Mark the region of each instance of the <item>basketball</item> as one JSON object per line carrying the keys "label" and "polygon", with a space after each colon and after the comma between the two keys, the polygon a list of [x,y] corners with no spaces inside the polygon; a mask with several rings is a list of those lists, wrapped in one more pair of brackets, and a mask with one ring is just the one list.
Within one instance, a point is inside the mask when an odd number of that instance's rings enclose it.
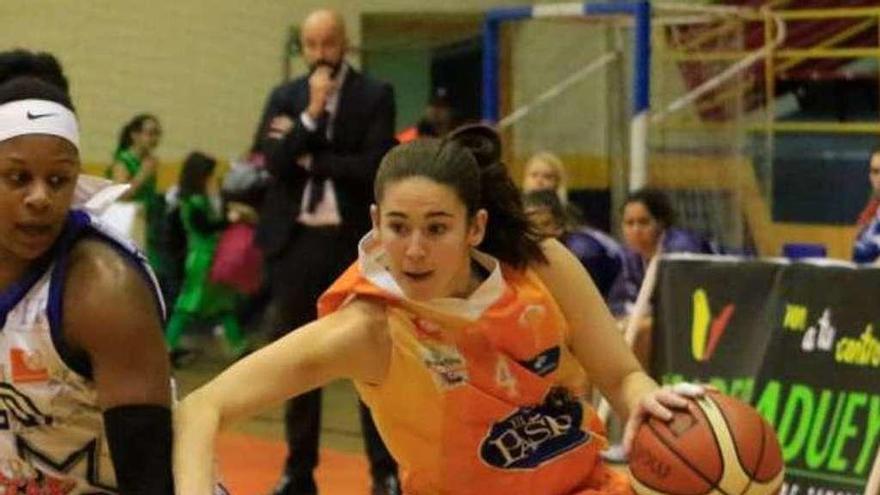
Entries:
{"label": "basketball", "polygon": [[715,392],[709,392],[703,397],[689,400],[688,409],[673,409],[674,417],[669,423],[654,417],[643,423],[637,432],[631,452],[629,467],[635,492],[642,495],[686,495],[709,494],[763,495],[777,493],[783,480],[784,468],[780,446],[772,427],[751,407],[731,397]]}

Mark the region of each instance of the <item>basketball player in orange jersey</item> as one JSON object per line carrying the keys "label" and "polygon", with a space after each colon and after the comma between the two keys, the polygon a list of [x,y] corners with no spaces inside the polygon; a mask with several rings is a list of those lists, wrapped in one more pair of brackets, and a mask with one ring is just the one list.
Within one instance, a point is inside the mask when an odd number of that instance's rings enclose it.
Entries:
{"label": "basketball player in orange jersey", "polygon": [[626,476],[605,467],[598,454],[606,445],[602,427],[584,395],[586,377],[606,395],[619,414],[627,418],[626,444],[647,414],[669,420],[672,408],[685,406],[683,394],[702,395],[702,387],[661,388],[644,373],[621,337],[598,292],[578,260],[555,240],[540,242],[529,232],[518,194],[500,161],[500,141],[493,130],[483,126],[461,128],[445,139],[420,139],[394,148],[384,158],[374,184],[373,231],[361,241],[359,260],[321,297],[318,320],[240,362],[185,399],[176,415],[175,475],[178,494],[210,494],[216,431],[269,405],[339,378],[351,378],[365,402],[371,407],[380,432],[399,463],[404,494],[631,494]]}
{"label": "basketball player in orange jersey", "polygon": [[0,53],[0,331],[0,494],[164,494],[173,492],[171,470],[171,389],[167,356],[162,337],[162,301],[149,267],[130,242],[115,236],[95,215],[126,188],[80,176],[78,125],[59,64],[51,55],[18,51]]}

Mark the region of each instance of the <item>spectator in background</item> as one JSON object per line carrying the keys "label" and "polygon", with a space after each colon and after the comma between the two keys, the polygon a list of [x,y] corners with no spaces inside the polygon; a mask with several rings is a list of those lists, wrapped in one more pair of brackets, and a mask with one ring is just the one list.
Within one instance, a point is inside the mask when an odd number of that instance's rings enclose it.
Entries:
{"label": "spectator in background", "polygon": [[859,230],[853,249],[853,261],[860,263],[874,263],[880,256],[880,218],[878,208],[880,204],[880,149],[875,149],[871,155],[869,165],[869,180],[871,187],[871,196],[866,206],[859,216],[857,223]]}
{"label": "spectator in background", "polygon": [[453,109],[445,88],[438,88],[429,101],[425,109],[422,117],[417,124],[406,129],[398,134],[397,138],[400,143],[408,142],[420,137],[442,137],[448,133],[454,126],[454,116]]}
{"label": "spectator in background", "polygon": [[532,155],[526,163],[522,187],[524,194],[540,190],[551,190],[555,192],[563,206],[568,207],[568,191],[567,176],[563,162],[557,155],[547,151],[541,151]]}
{"label": "spectator in background", "polygon": [[532,155],[526,163],[522,187],[524,193],[543,190],[551,190],[556,194],[566,214],[566,226],[574,227],[582,223],[583,213],[579,208],[569,201],[567,174],[562,160],[556,155],[548,151],[541,151]]}
{"label": "spectator in background", "polygon": [[[224,175],[221,187],[221,198],[225,204],[236,203],[251,207],[255,212],[259,210],[265,195],[270,179],[269,173],[265,169],[265,162],[263,154],[255,153],[252,149],[248,154],[233,161]],[[271,323],[273,318],[268,309],[270,301],[270,293],[264,272],[260,269],[261,283],[256,292],[248,293],[239,306],[238,320],[245,329],[246,333],[258,333],[265,334],[274,331],[266,326]]]}
{"label": "spectator in background", "polygon": [[556,192],[549,190],[538,190],[523,195],[525,211],[533,228],[546,237],[556,238],[570,250],[586,268],[603,297],[607,300],[611,287],[620,274],[623,263],[623,251],[621,246],[608,235],[598,230],[583,225],[579,226],[572,225],[569,218]]}
{"label": "spectator in background", "polygon": [[153,115],[144,113],[134,116],[121,130],[112,163],[105,173],[107,177],[118,183],[126,183],[131,186],[122,199],[134,202],[140,206],[139,217],[136,218],[132,235],[144,251],[163,288],[163,294],[168,295],[166,281],[169,268],[164,255],[162,238],[165,208],[164,197],[158,192],[157,183],[158,160],[154,154],[161,136],[161,129],[158,119]]}
{"label": "spectator in background", "polygon": [[[363,75],[344,61],[348,43],[343,17],[337,12],[325,9],[312,12],[304,20],[301,32],[303,55],[310,73],[275,88],[269,98],[258,131],[259,150],[266,157],[266,166],[273,179],[266,193],[257,234],[267,262],[273,310],[278,316],[278,337],[315,319],[317,299],[357,257],[357,242],[371,227],[369,208],[373,201],[372,184],[381,158],[394,143],[395,110],[393,89],[390,85]],[[321,390],[317,389],[289,400],[285,416],[289,451],[283,476],[275,491],[279,495],[317,493],[313,472],[317,465],[321,412]],[[361,402],[360,413],[373,484],[373,493],[399,493],[395,463],[377,433],[368,409]]]}
{"label": "spectator in background", "polygon": [[[675,212],[666,195],[659,190],[649,189],[641,189],[631,193],[626,199],[622,208],[622,233],[625,245],[623,270],[611,289],[609,297],[609,306],[613,314],[619,318],[625,318],[629,316],[643,282],[647,265],[658,252],[669,253],[712,253],[716,251],[709,242],[695,233],[675,226],[676,217]],[[639,330],[634,345],[634,352],[644,366],[649,367],[651,351],[651,317],[644,317],[639,323]]]}
{"label": "spectator in background", "polygon": [[857,219],[857,226],[863,228],[872,222],[877,217],[878,209],[880,206],[880,148],[872,150],[869,159],[869,172],[868,176],[871,189],[869,200]]}
{"label": "spectator in background", "polygon": [[[166,330],[166,341],[171,352],[172,363],[179,365],[182,359],[188,352],[178,348],[181,335],[190,325],[199,320],[214,320],[221,321],[231,356],[237,357],[246,352],[247,344],[236,317],[237,304],[239,297],[232,289],[212,283],[209,277],[219,235],[226,225],[224,220],[213,208],[207,194],[207,187],[216,167],[216,159],[195,151],[189,155],[184,162],[179,181],[178,198],[180,219],[186,234],[187,250],[183,283]],[[247,209],[238,208],[231,211],[236,217],[255,221],[255,215]]]}
{"label": "spectator in background", "polygon": [[161,255],[163,273],[157,275],[166,301],[172,303],[177,299],[183,282],[187,249],[186,233],[180,218],[179,199],[179,184],[172,184],[162,196],[164,212],[160,230],[160,240],[158,244]]}

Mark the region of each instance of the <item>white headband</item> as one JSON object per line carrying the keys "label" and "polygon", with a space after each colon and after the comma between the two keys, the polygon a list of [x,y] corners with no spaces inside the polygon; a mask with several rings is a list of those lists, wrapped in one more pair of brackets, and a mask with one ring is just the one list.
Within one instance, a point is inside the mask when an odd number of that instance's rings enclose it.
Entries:
{"label": "white headband", "polygon": [[79,150],[79,136],[77,120],[73,112],[62,105],[51,101],[36,99],[25,99],[0,105],[0,142],[18,136],[32,134],[44,134],[60,137],[70,142]]}

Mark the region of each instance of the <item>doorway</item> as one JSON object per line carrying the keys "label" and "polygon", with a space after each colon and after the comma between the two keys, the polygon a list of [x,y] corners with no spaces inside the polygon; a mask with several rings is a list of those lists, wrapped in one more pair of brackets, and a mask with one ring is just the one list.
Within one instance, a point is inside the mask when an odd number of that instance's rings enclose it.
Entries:
{"label": "doorway", "polygon": [[479,120],[482,73],[482,15],[478,13],[449,13],[435,14],[413,13],[370,13],[362,15],[362,43],[358,49],[364,70],[372,76],[391,83],[394,87],[397,107],[397,131],[403,130],[415,124],[421,117],[428,100],[440,91],[445,92],[459,121]]}

